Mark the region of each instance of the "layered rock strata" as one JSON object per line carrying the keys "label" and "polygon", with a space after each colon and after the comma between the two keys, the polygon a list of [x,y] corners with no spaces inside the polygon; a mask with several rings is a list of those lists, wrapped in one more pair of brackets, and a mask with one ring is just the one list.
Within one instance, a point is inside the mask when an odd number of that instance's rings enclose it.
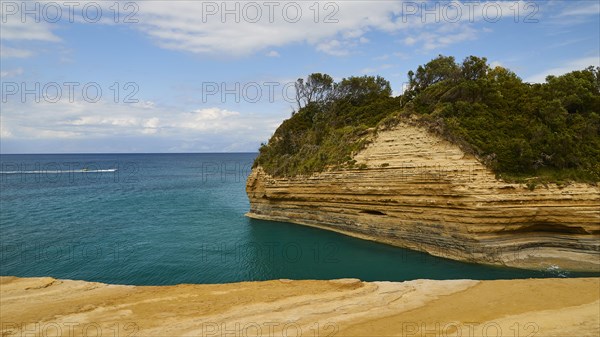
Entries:
{"label": "layered rock strata", "polygon": [[273,336],[462,336],[466,337],[485,336],[600,336],[600,279],[544,279],[487,281],[455,280],[442,281],[422,280],[403,282],[363,282],[352,279],[325,281],[299,281],[281,280],[211,285],[141,286],[112,285],[47,278],[30,278],[0,277],[1,332],[3,337],[32,337],[43,336],[70,337],[89,336],[134,337],[217,336],[222,337]]}
{"label": "layered rock strata", "polygon": [[307,176],[284,178],[270,176],[260,167],[254,168],[248,179],[246,188],[250,203],[249,218],[290,222],[322,228],[361,238],[426,252],[436,256],[471,262],[535,269],[546,268],[559,268],[582,271],[600,271],[600,187],[579,183],[560,185],[552,184],[532,187],[525,184],[508,183],[498,179],[490,170],[474,157],[463,152],[459,147],[420,127],[403,123],[390,130],[379,132],[365,149],[354,156],[356,169],[331,170]]}

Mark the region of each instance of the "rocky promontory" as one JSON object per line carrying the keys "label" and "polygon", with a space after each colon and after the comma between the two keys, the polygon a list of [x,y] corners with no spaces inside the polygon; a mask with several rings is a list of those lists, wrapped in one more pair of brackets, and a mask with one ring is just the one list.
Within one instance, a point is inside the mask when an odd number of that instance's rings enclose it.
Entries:
{"label": "rocky promontory", "polygon": [[479,160],[456,145],[420,126],[409,123],[401,123],[389,129],[372,133],[369,145],[352,157],[356,162],[355,168],[333,168],[312,174],[289,177],[276,177],[268,174],[259,166],[255,167],[248,178],[246,190],[251,204],[248,216],[252,218],[290,222],[322,228],[361,238],[426,252],[436,256],[471,262],[535,269],[554,268],[583,271],[600,271],[600,189],[597,185],[582,183],[550,184],[532,186],[526,183],[510,183],[496,178],[495,174]]}

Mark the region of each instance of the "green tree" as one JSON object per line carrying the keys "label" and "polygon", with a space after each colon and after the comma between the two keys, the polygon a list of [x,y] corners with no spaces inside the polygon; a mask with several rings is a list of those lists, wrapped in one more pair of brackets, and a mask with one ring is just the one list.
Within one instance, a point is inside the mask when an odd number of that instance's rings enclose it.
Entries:
{"label": "green tree", "polygon": [[436,83],[447,80],[456,80],[460,74],[460,68],[456,63],[454,57],[450,56],[448,57],[440,55],[439,56],[423,66],[419,66],[417,69],[416,74],[410,70],[409,75],[409,91],[419,92]]}
{"label": "green tree", "polygon": [[378,99],[390,97],[392,92],[390,83],[382,77],[363,76],[361,77],[353,77],[345,78],[334,86],[334,91],[336,100],[340,100],[347,101],[354,105],[360,105]]}
{"label": "green tree", "polygon": [[305,80],[297,80],[299,111],[279,127],[267,144],[261,147],[255,163],[274,175],[307,174],[333,167],[353,167],[352,154],[362,149],[377,127],[389,127],[408,116],[419,123],[462,147],[464,151],[473,154],[502,177],[513,179],[536,177],[550,181],[567,180],[600,181],[600,68],[592,67],[558,76],[549,76],[546,83],[532,84],[524,82],[514,73],[503,67],[490,67],[485,58],[470,56],[457,65],[454,58],[441,55],[408,74],[410,88],[400,97],[391,97],[391,84],[380,76],[347,77],[336,83],[327,74],[312,74]]}
{"label": "green tree", "polygon": [[309,104],[313,103],[322,104],[327,102],[330,100],[333,88],[334,81],[332,77],[326,74],[317,73],[313,73],[305,80],[301,78],[296,81],[295,85],[297,106],[299,110]]}

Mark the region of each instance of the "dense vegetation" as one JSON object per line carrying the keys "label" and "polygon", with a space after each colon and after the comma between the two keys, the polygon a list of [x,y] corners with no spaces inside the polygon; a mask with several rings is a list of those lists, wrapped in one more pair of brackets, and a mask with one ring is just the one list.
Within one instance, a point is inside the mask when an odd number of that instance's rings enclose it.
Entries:
{"label": "dense vegetation", "polygon": [[502,67],[490,68],[485,58],[469,57],[459,64],[453,57],[440,56],[414,71],[409,72],[409,88],[400,97],[391,97],[390,83],[380,77],[351,77],[335,83],[329,75],[312,73],[307,80],[299,79],[296,84],[298,111],[278,128],[268,144],[261,146],[255,165],[260,165],[270,174],[278,176],[291,176],[321,171],[331,167],[350,168],[354,166],[351,155],[365,146],[370,134],[413,116],[424,126],[461,146],[464,150],[473,154],[505,179],[518,180],[534,177],[541,181],[600,181],[600,68],[589,68],[559,76],[548,76],[545,84],[530,84],[522,81],[516,74]]}

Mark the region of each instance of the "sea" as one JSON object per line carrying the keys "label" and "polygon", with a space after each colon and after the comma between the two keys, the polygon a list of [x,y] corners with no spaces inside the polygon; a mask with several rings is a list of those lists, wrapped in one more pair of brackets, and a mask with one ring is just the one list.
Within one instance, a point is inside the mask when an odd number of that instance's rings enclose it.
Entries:
{"label": "sea", "polygon": [[570,273],[551,266],[532,271],[465,263],[436,257],[423,253],[358,239],[328,231],[294,224],[250,219],[244,215],[250,209],[245,190],[245,183],[256,153],[224,153],[219,154],[98,154],[0,155],[0,275],[26,277],[50,276],[55,278],[135,285],[169,285],[185,283],[219,283],[281,279],[323,279],[356,278],[367,281],[399,281],[419,279],[498,279],[597,276],[587,273]]}

